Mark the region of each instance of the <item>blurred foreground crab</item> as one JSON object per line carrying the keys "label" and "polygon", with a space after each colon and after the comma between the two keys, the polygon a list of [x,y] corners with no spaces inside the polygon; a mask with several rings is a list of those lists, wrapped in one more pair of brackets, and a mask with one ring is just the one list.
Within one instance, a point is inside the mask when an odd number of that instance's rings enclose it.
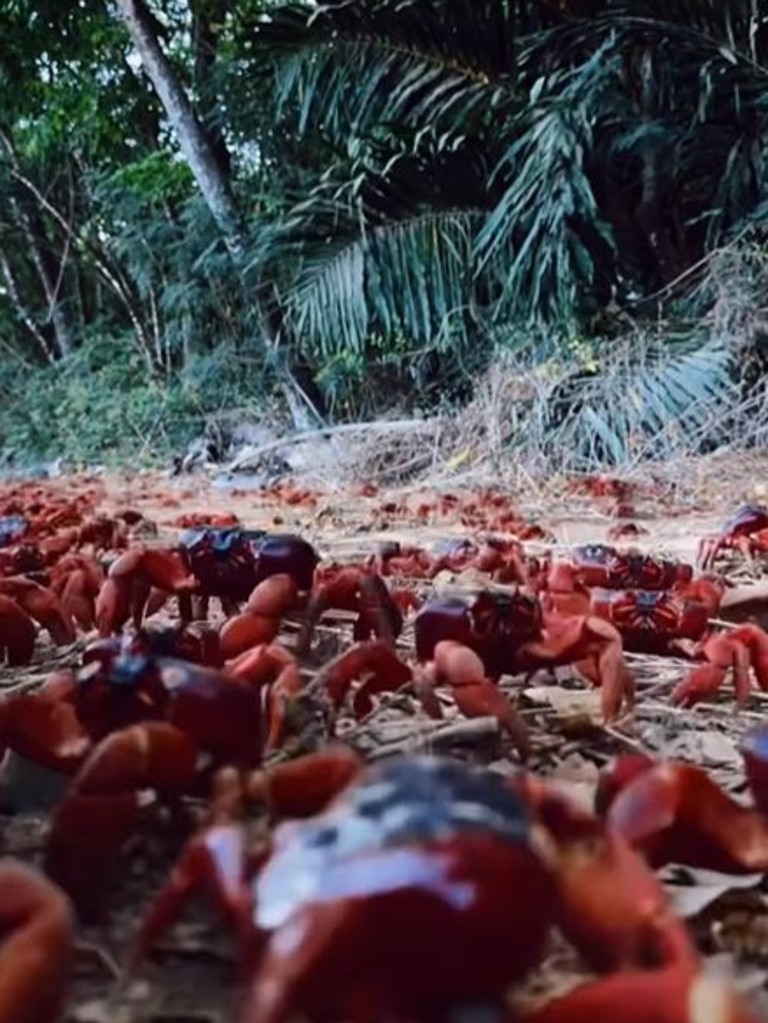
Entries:
{"label": "blurred foreground crab", "polygon": [[[515,1019],[533,1023],[612,1023],[620,1018],[635,1023],[696,1023],[705,1018],[696,1006],[709,1005],[708,1021],[746,1023],[754,1019],[726,983],[706,977],[681,921],[673,916],[660,883],[624,840],[541,781],[526,775],[507,777],[448,758],[411,755],[363,767],[316,816],[279,824],[268,846],[252,854],[244,840],[235,776],[223,781],[209,824],[192,840],[142,925],[129,961],[133,970],[159,935],[174,922],[188,896],[197,888],[210,887],[236,934],[249,983],[241,1023],[287,1023],[298,1016],[312,1021],[449,1020],[460,1007],[493,1006],[503,1020],[505,994],[541,961],[551,928],[556,925],[601,977]],[[292,769],[294,784],[310,783],[323,766],[313,755],[274,770]]]}
{"label": "blurred foreground crab", "polygon": [[736,800],[716,783],[704,769],[692,764],[653,758],[645,755],[623,755],[602,773],[597,791],[596,808],[611,829],[622,836],[645,855],[655,868],[671,862],[735,874],[759,872],[768,873],[768,726],[761,725],[745,732],[740,746],[747,782],[755,804],[750,806]]}
{"label": "blurred foreground crab", "polygon": [[73,965],[74,939],[74,919],[71,906],[64,893],[42,875],[14,859],[0,859],[0,930],[2,934],[0,945],[0,1023],[57,1023],[61,1020]]}

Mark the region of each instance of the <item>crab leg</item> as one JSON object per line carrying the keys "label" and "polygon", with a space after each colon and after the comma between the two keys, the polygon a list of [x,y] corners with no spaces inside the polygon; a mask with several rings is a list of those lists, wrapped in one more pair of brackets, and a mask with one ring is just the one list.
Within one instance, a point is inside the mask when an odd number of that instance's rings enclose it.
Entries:
{"label": "crab leg", "polygon": [[267,691],[266,705],[269,726],[263,753],[272,753],[283,744],[289,733],[286,717],[290,701],[303,691],[304,687],[299,668],[293,655],[287,650],[275,644],[261,644],[229,662],[226,667],[228,674],[257,688],[265,687]]}
{"label": "crab leg", "polygon": [[13,600],[9,597],[0,595],[0,659],[4,654],[8,664],[12,666],[28,664],[33,656],[37,632],[32,618]]}
{"label": "crab leg", "polygon": [[359,568],[349,567],[340,570],[334,575],[316,585],[308,602],[304,619],[296,644],[297,656],[305,656],[309,651],[315,628],[324,613],[332,608],[359,613],[354,632],[355,640],[364,640],[373,635],[394,647],[396,638],[402,627],[402,616],[380,577]]}
{"label": "crab leg", "polygon": [[362,685],[355,694],[353,701],[355,715],[359,717],[370,712],[372,708],[371,695],[384,691],[395,691],[412,680],[412,670],[401,661],[390,644],[382,639],[358,641],[323,667],[312,682],[312,691],[322,693],[330,702],[334,712],[338,712],[355,678],[362,680]]}
{"label": "crab leg", "polygon": [[545,613],[545,633],[542,639],[527,642],[518,652],[515,666],[521,670],[531,670],[546,665],[560,665],[575,664],[580,672],[601,688],[601,701],[604,718],[609,722],[617,716],[624,701],[631,706],[634,702],[634,682],[624,660],[621,635],[615,627],[604,619],[594,616],[563,616],[557,613]]}
{"label": "crab leg", "polygon": [[189,842],[165,885],[155,898],[138,932],[129,957],[129,969],[134,970],[160,935],[173,925],[189,897],[202,888],[208,888],[236,936],[243,966],[247,970],[251,965],[258,938],[253,922],[253,899],[248,880],[269,854],[266,847],[255,855],[246,852],[244,831],[241,824],[243,799],[264,804],[275,817],[308,817],[322,810],[362,769],[364,761],[357,755],[341,746],[251,773],[243,786],[236,771],[224,769],[216,775],[212,804],[207,823]]}
{"label": "crab leg", "polygon": [[737,706],[742,707],[747,703],[751,689],[749,667],[753,668],[756,680],[761,690],[768,691],[768,635],[758,625],[746,624],[712,637],[705,643],[702,652],[708,662],[695,668],[686,679],[673,690],[671,697],[673,704],[691,706],[703,699],[716,694],[730,668],[734,670],[734,682]]}
{"label": "crab leg", "polygon": [[221,628],[220,637],[222,653],[225,659],[235,658],[260,644],[269,644],[278,634],[283,616],[297,604],[299,591],[293,578],[285,573],[269,577],[257,585],[251,593],[242,613],[227,620]]}
{"label": "crab leg", "polygon": [[98,915],[109,875],[121,846],[133,831],[141,813],[140,790],[153,788],[173,795],[189,788],[195,774],[197,751],[184,733],[164,722],[149,722],[109,734],[93,751],[76,776],[66,796],[55,810],[45,856],[46,872],[71,896],[81,916],[92,919]]}

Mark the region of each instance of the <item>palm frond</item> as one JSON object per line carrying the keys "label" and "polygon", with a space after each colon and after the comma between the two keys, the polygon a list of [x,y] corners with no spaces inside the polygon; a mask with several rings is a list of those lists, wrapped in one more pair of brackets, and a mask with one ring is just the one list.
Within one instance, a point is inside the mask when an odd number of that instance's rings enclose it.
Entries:
{"label": "palm frond", "polygon": [[539,431],[547,455],[574,470],[587,470],[599,465],[625,466],[649,458],[663,459],[676,454],[700,451],[716,436],[724,409],[732,407],[739,394],[733,375],[734,350],[723,338],[715,337],[704,341],[695,331],[683,331],[679,336],[667,335],[640,343],[636,336],[626,348],[609,346],[600,357],[600,373],[579,374],[556,384],[539,410]]}
{"label": "palm frond", "polygon": [[512,2],[454,0],[363,0],[355,3],[289,4],[279,7],[258,22],[241,27],[255,59],[242,65],[244,75],[273,74],[278,118],[289,105],[295,111],[294,124],[301,134],[316,126],[337,138],[374,132],[383,125],[400,124],[441,132],[457,132],[476,119],[485,118],[508,99],[513,75],[516,4]]}
{"label": "palm frond", "polygon": [[314,256],[305,257],[299,278],[284,299],[293,332],[307,347],[327,357],[343,349],[360,352],[373,328],[391,336],[399,332],[419,342],[437,343],[454,313],[462,310],[471,319],[466,307],[471,294],[473,237],[483,214],[469,211],[441,211],[361,229],[344,240],[325,245]]}

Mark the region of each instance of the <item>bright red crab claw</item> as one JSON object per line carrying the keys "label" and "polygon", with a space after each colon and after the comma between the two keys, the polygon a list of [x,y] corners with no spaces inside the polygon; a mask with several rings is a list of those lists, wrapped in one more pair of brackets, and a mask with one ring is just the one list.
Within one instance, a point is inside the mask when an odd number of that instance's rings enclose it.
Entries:
{"label": "bright red crab claw", "polygon": [[74,941],[74,920],[71,906],[64,893],[40,874],[20,863],[7,859],[0,862],[0,926],[3,936],[2,952],[0,956],[0,1019],[5,1023],[54,1023],[63,1018],[64,1004],[73,963]]}
{"label": "bright red crab claw", "polygon": [[644,855],[655,868],[671,862],[736,874],[768,870],[768,822],[760,813],[735,801],[714,782],[702,768],[683,763],[646,760],[638,757],[620,757],[601,780],[598,791],[602,811],[609,830],[621,835]]}
{"label": "bright red crab claw", "polygon": [[580,985],[566,994],[550,1001],[540,1008],[515,1016],[515,1023],[634,1023],[760,1023],[757,1015],[750,1010],[727,980],[675,965],[665,969],[649,971],[629,970]]}
{"label": "bright red crab claw", "polygon": [[496,684],[487,678],[484,665],[478,654],[463,644],[452,640],[442,640],[435,645],[431,662],[416,673],[416,690],[426,711],[436,718],[443,715],[432,689],[439,684],[448,686],[460,712],[467,718],[490,716],[496,717],[500,728],[507,732],[522,760],[526,760],[530,754],[530,742],[527,729],[512,703]]}
{"label": "bright red crab claw", "polygon": [[545,633],[542,639],[529,641],[522,646],[517,657],[517,668],[530,671],[548,664],[553,666],[572,664],[591,682],[600,687],[603,717],[608,722],[616,719],[624,703],[629,708],[634,705],[635,693],[634,680],[624,659],[621,634],[609,621],[593,615],[561,615],[556,612],[544,613]]}
{"label": "bright red crab claw", "polygon": [[558,923],[565,937],[578,948],[591,968],[602,973],[636,965],[657,968],[669,962],[696,967],[700,958],[691,944],[685,925],[672,912],[664,889],[641,855],[615,830],[608,828],[591,813],[579,807],[548,783],[529,774],[509,777],[508,785],[522,792],[553,839],[552,865],[557,881],[559,900]]}
{"label": "bright red crab claw", "polygon": [[738,707],[746,706],[751,690],[750,666],[761,691],[768,691],[768,635],[756,624],[745,624],[711,637],[704,645],[702,652],[708,662],[695,668],[688,677],[676,686],[671,695],[672,704],[690,706],[702,700],[715,695],[723,682],[729,669],[733,669],[736,700]]}
{"label": "bright red crab claw", "polygon": [[227,660],[235,658],[256,646],[270,643],[278,634],[283,616],[297,606],[299,593],[295,580],[289,574],[279,574],[268,577],[258,584],[251,593],[243,611],[224,622],[220,632],[220,643],[223,656]]}
{"label": "bright red crab claw", "polygon": [[268,730],[263,749],[264,754],[274,752],[283,744],[290,734],[289,716],[288,711],[292,701],[305,690],[297,662],[291,652],[276,644],[260,644],[227,663],[226,670],[228,674],[256,689],[265,691],[266,697],[263,701],[266,711]]}
{"label": "bright red crab claw", "polygon": [[339,711],[355,680],[362,682],[353,697],[353,707],[356,718],[370,713],[373,708],[372,695],[386,691],[394,692],[412,680],[412,671],[398,656],[389,642],[381,639],[357,641],[348,649],[327,663],[317,674],[311,685],[311,691],[329,702],[334,713]]}
{"label": "bright red crab claw", "polygon": [[108,880],[121,846],[135,828],[142,809],[141,790],[152,789],[164,794],[177,795],[190,789],[196,772],[197,751],[185,733],[164,722],[147,722],[111,734],[96,746],[74,779],[68,793],[55,810],[45,855],[46,872],[70,895],[83,919],[96,919],[101,912]]}
{"label": "bright red crab claw", "polygon": [[307,605],[303,623],[296,642],[297,656],[305,656],[309,651],[317,624],[325,612],[331,610],[343,610],[357,613],[353,636],[355,640],[365,640],[373,636],[387,643],[394,648],[396,639],[402,630],[403,620],[401,610],[390,594],[386,585],[379,576],[359,567],[349,566],[325,573],[315,585]]}

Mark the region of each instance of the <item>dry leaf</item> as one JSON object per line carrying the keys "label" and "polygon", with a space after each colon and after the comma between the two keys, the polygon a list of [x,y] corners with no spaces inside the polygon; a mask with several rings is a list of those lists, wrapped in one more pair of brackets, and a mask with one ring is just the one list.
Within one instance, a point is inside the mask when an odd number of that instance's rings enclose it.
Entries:
{"label": "dry leaf", "polygon": [[522,695],[536,705],[550,707],[558,717],[567,718],[577,716],[587,718],[596,725],[600,724],[602,717],[600,691],[595,689],[566,689],[556,685],[525,688]]}
{"label": "dry leaf", "polygon": [[694,885],[668,885],[667,889],[672,907],[675,913],[685,919],[695,917],[725,894],[736,889],[753,887],[763,879],[761,874],[737,877],[716,872],[715,871],[690,871],[696,875]]}

